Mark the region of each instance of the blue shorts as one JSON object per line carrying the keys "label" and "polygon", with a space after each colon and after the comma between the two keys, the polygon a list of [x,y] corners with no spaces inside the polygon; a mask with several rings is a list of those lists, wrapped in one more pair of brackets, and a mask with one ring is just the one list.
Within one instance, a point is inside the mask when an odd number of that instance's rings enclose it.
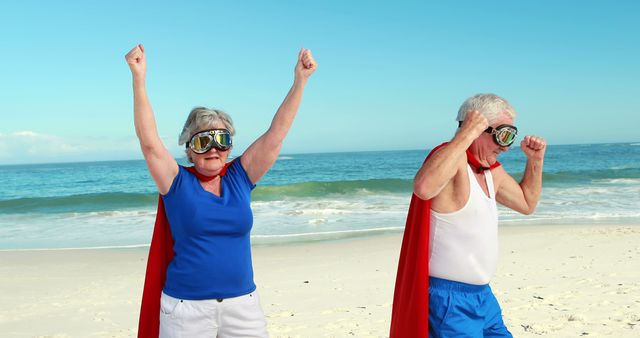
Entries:
{"label": "blue shorts", "polygon": [[507,329],[503,321],[500,307],[488,284],[484,285],[474,285],[432,277],[429,277],[429,338],[454,337],[513,337]]}

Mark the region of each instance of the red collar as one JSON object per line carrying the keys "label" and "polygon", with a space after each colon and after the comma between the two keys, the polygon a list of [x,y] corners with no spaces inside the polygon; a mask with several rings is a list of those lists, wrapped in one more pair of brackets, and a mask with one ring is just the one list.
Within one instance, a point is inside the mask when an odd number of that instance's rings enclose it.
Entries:
{"label": "red collar", "polygon": [[211,176],[207,176],[200,173],[196,170],[194,166],[184,168],[193,174],[199,179],[197,180],[204,182],[208,182],[214,179],[219,176],[219,177],[223,177],[226,173],[227,167],[228,169],[228,164],[223,167],[223,168],[218,175]]}
{"label": "red collar", "polygon": [[468,148],[466,151],[468,164],[471,166],[476,173],[480,173],[486,170],[491,170],[501,165],[498,161],[488,167],[483,166],[475,157]]}

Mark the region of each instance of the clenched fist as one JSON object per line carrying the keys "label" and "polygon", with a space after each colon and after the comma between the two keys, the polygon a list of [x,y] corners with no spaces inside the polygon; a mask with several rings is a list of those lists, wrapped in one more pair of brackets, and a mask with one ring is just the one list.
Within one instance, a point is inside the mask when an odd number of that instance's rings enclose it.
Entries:
{"label": "clenched fist", "polygon": [[459,134],[464,135],[468,135],[471,139],[475,140],[477,138],[487,129],[489,125],[488,121],[484,115],[477,111],[469,111],[467,114],[463,123]]}
{"label": "clenched fist", "polygon": [[298,55],[298,60],[295,69],[294,73],[296,81],[300,80],[304,80],[308,79],[313,72],[317,69],[317,64],[314,59],[312,55],[310,50],[302,48]]}
{"label": "clenched fist", "polygon": [[141,44],[139,44],[126,54],[125,57],[126,61],[129,66],[133,76],[135,77],[139,76],[144,77],[146,73],[146,60],[144,50],[144,46]]}
{"label": "clenched fist", "polygon": [[521,143],[521,148],[524,153],[529,160],[540,160],[544,159],[544,155],[546,150],[546,143],[544,139],[540,137],[528,135],[523,140]]}

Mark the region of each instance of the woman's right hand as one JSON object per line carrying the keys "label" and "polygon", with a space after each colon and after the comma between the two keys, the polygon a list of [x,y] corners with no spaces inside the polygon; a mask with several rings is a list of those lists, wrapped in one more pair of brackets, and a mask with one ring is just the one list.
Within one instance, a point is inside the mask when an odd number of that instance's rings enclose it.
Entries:
{"label": "woman's right hand", "polygon": [[134,77],[144,77],[146,73],[146,60],[144,50],[144,46],[140,43],[125,55],[125,59],[130,68],[131,72]]}
{"label": "woman's right hand", "polygon": [[306,81],[317,68],[317,64],[314,59],[312,55],[310,50],[303,48],[299,52],[298,61],[295,67],[294,74],[294,78],[297,82],[301,80]]}

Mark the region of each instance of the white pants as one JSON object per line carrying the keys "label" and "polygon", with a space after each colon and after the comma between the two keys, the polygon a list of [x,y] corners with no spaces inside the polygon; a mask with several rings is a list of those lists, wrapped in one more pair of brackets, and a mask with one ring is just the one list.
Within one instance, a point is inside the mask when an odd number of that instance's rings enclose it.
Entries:
{"label": "white pants", "polygon": [[171,297],[163,292],[161,298],[160,321],[160,338],[198,337],[223,338],[248,337],[268,337],[266,320],[256,291],[239,297],[229,298],[219,301],[215,299],[201,300],[182,300]]}

